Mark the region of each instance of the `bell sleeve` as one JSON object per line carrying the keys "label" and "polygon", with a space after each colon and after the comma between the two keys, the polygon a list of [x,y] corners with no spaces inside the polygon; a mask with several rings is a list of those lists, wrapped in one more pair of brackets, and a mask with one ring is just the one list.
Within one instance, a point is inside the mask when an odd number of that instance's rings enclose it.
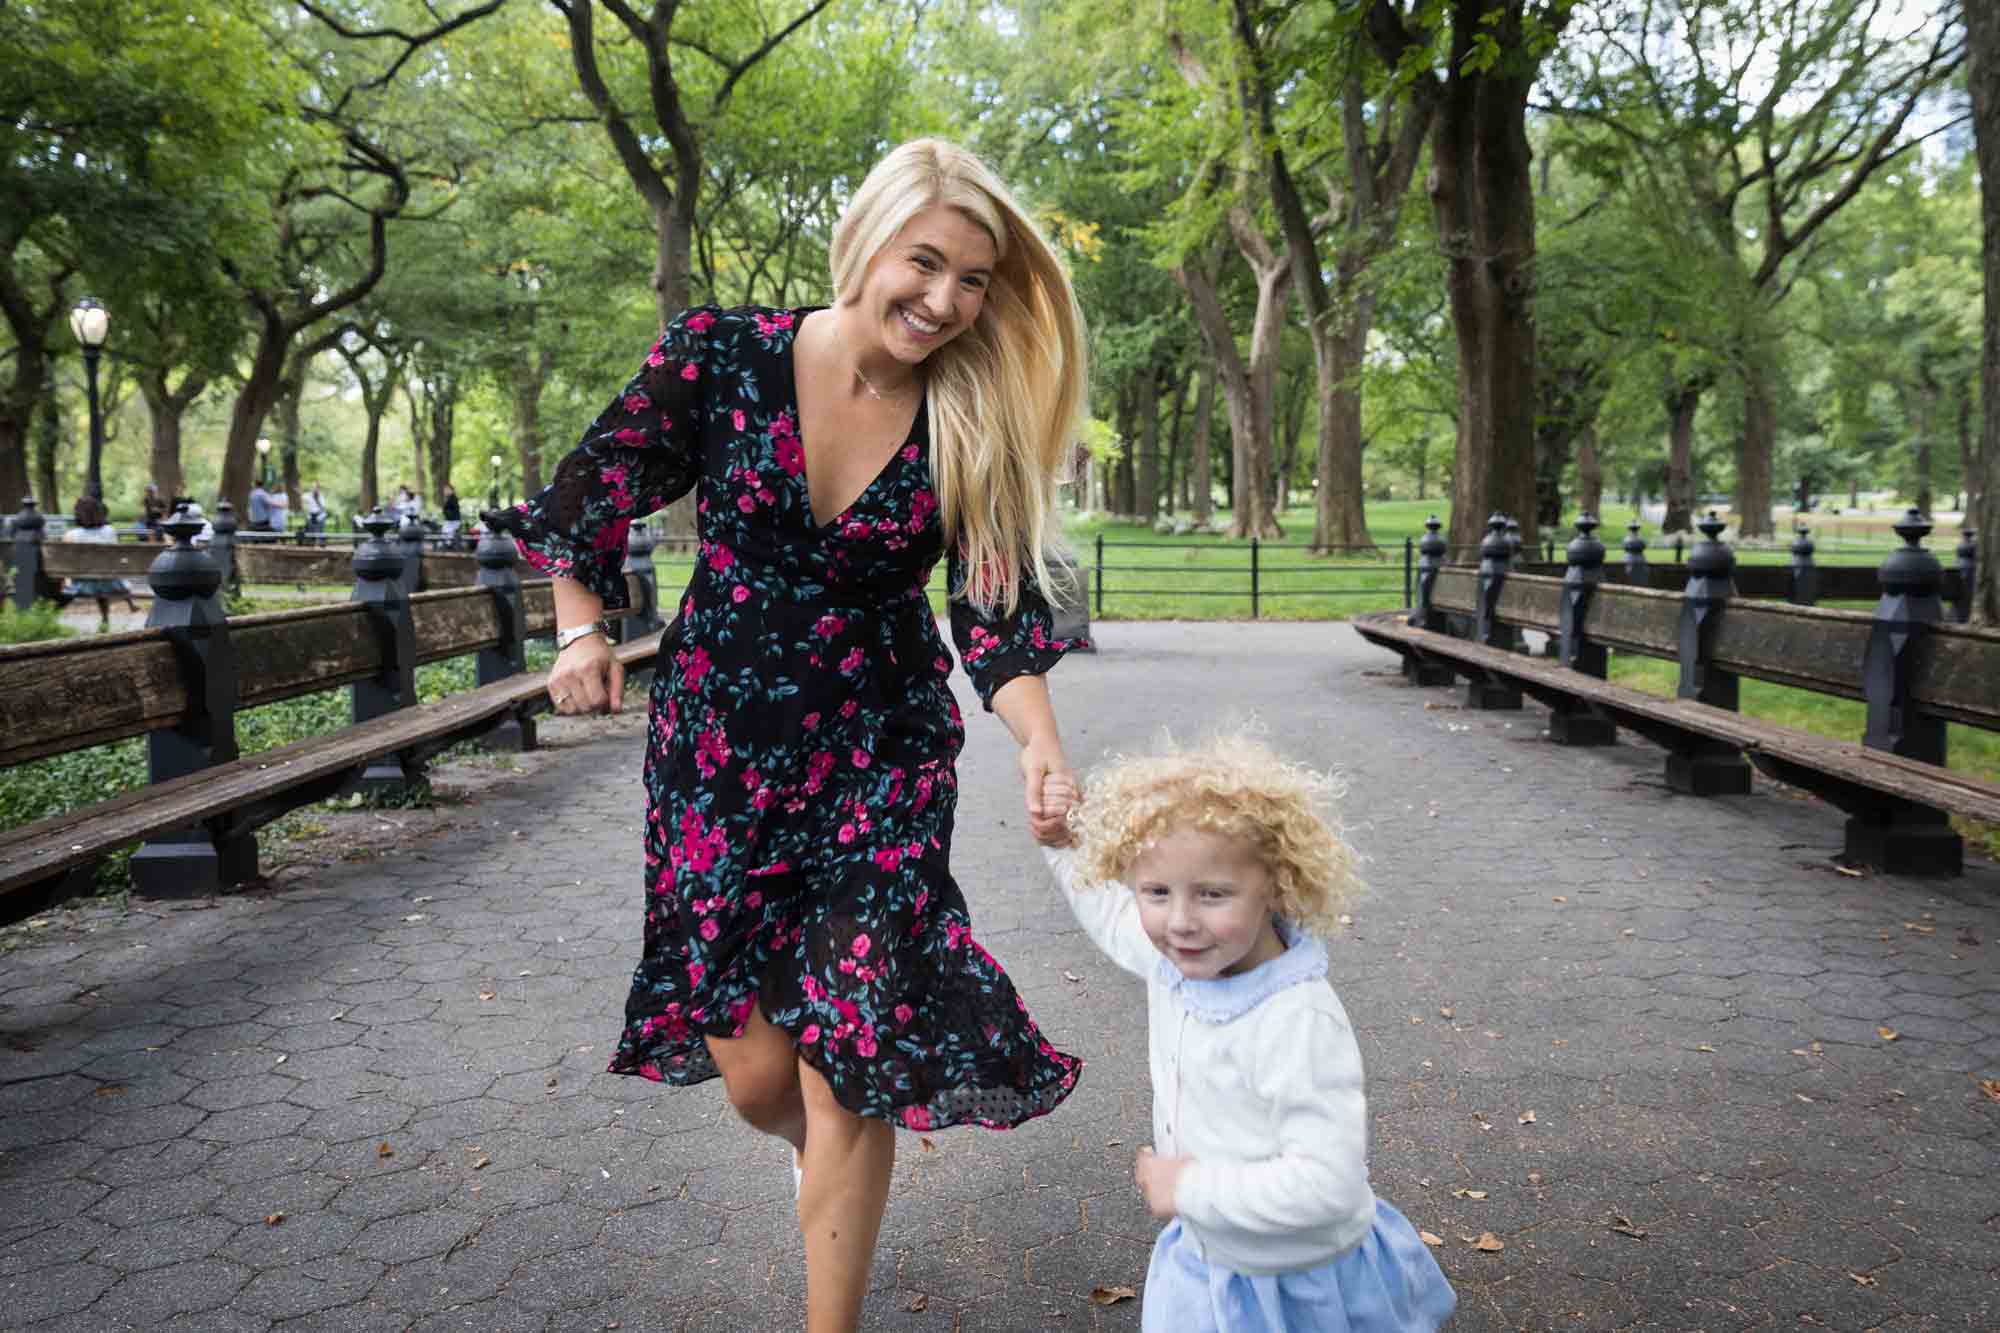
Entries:
{"label": "bell sleeve", "polygon": [[557,464],[549,485],[537,496],[516,507],[486,514],[489,527],[514,537],[523,560],[545,574],[575,579],[601,598],[607,611],[627,607],[623,569],[629,525],[689,492],[700,478],[702,459],[702,419],[720,310],[708,306],[689,309],[672,321],[632,379],[587,428],[577,446]]}
{"label": "bell sleeve", "polygon": [[[1015,609],[1010,613],[998,607],[983,609],[965,597],[953,597],[948,605],[953,636],[962,663],[986,711],[991,711],[994,692],[1017,676],[1045,674],[1067,652],[1090,648],[1087,637],[1056,638],[1052,609],[1029,568],[1024,568],[1022,585]],[[962,553],[954,549],[947,565],[947,587],[956,590],[966,586],[966,571]]]}

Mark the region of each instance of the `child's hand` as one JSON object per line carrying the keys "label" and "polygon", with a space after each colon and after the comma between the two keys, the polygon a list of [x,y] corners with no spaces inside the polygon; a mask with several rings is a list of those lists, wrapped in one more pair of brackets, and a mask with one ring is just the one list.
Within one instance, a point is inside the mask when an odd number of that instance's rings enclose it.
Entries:
{"label": "child's hand", "polygon": [[1135,1178],[1153,1218],[1164,1221],[1178,1216],[1175,1198],[1179,1177],[1194,1160],[1191,1156],[1164,1158],[1156,1155],[1150,1147],[1142,1147],[1138,1152],[1135,1167]]}
{"label": "child's hand", "polygon": [[1067,816],[1080,798],[1075,782],[1069,772],[1049,772],[1042,779],[1040,805],[1038,810],[1031,811],[1030,826],[1036,841],[1044,846],[1063,847],[1070,845],[1072,841],[1067,824]]}

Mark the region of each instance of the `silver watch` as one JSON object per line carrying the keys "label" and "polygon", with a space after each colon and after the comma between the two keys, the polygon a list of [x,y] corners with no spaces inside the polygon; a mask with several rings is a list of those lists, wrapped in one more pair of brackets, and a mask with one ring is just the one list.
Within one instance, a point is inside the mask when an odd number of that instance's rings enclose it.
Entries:
{"label": "silver watch", "polygon": [[593,634],[604,633],[608,635],[608,627],[604,621],[598,620],[558,630],[555,636],[555,644],[559,652],[577,641]]}

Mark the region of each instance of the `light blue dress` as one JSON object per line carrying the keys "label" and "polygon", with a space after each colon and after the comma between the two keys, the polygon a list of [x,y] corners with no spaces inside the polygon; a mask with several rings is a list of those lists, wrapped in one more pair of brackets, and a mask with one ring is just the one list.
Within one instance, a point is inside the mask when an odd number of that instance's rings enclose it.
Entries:
{"label": "light blue dress", "polygon": [[[1456,1294],[1412,1224],[1390,1204],[1376,1198],[1373,1224],[1356,1245],[1315,1268],[1271,1274],[1243,1274],[1206,1261],[1196,1240],[1177,1218],[1156,1239],[1143,1297],[1142,1328],[1145,1333],[1403,1333],[1437,1329],[1455,1310]],[[1287,984],[1323,984],[1326,957],[1316,941],[1299,937],[1288,923],[1279,923],[1288,946],[1287,953],[1241,975],[1200,981],[1171,976],[1196,1011],[1222,1018],[1239,1015]],[[1163,974],[1172,966],[1161,960]]]}

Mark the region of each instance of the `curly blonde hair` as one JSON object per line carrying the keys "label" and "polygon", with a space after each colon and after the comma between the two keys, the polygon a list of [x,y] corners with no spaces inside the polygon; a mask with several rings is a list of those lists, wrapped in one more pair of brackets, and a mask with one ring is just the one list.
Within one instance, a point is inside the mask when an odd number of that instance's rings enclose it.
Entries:
{"label": "curly blonde hair", "polygon": [[1215,738],[1187,750],[1168,742],[1160,754],[1119,758],[1089,777],[1084,801],[1070,813],[1069,824],[1079,843],[1082,878],[1098,885],[1123,879],[1148,845],[1173,832],[1196,829],[1235,839],[1246,845],[1271,875],[1278,914],[1311,934],[1328,937],[1339,930],[1341,909],[1363,889],[1355,855],[1340,836],[1330,805],[1341,789],[1334,777],[1285,760],[1265,744],[1240,734]]}

